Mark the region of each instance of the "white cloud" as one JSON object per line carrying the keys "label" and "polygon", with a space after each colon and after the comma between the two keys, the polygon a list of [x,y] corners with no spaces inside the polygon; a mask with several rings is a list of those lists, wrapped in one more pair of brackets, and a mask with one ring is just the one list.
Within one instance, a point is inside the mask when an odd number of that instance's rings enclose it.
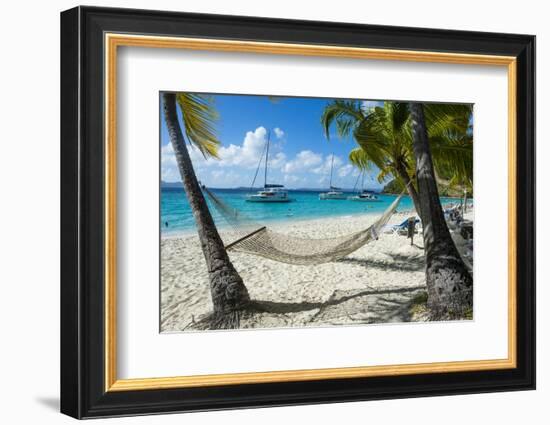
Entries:
{"label": "white cloud", "polygon": [[[190,156],[198,179],[208,186],[213,187],[233,187],[250,185],[260,158],[265,154],[265,145],[267,138],[267,130],[263,127],[259,127],[252,131],[248,131],[244,136],[241,144],[232,144],[220,147],[219,152],[220,159],[205,159],[199,150],[187,144]],[[309,150],[303,150],[290,157],[284,152],[282,142],[270,144],[269,167],[269,182],[274,183],[282,183],[291,188],[302,187],[324,187],[328,185],[332,156]],[[333,184],[345,187],[352,186],[359,171],[341,157],[334,155]],[[161,147],[161,177],[163,181],[170,182],[181,181],[172,145],[169,143]],[[263,181],[263,175],[259,175],[257,181]]]}
{"label": "white cloud", "polygon": [[195,170],[198,170],[210,165],[217,160],[214,159],[206,159],[202,153],[197,148],[192,145],[187,144],[188,151]]}
{"label": "white cloud", "polygon": [[[171,142],[161,147],[161,180],[168,182],[174,182],[181,181],[181,177],[179,171],[173,148]],[[195,172],[199,172],[212,163],[215,160],[206,160],[201,152],[196,147],[195,149],[192,145],[186,144]]]}
{"label": "white cloud", "polygon": [[[233,144],[226,146],[221,146],[218,151],[219,158],[213,158],[205,159],[201,152],[191,145],[187,145],[189,154],[198,177],[210,180],[210,182],[216,182],[223,183],[225,187],[237,179],[239,174],[248,178],[247,173],[242,173],[242,169],[255,169],[265,151],[265,145],[267,141],[267,130],[261,126],[252,131],[248,131],[245,135],[241,145]],[[171,143],[161,147],[161,179],[167,182],[181,181],[180,175]],[[285,166],[286,156],[279,144],[273,143],[270,147],[269,167],[275,169],[280,169]],[[217,170],[225,167],[229,168],[236,167],[232,171],[207,173],[208,169],[213,167]]]}
{"label": "white cloud", "polygon": [[284,132],[283,130],[277,127],[272,131],[274,131],[276,138],[279,139],[283,138],[285,133]]}
{"label": "white cloud", "polygon": [[286,173],[291,173],[301,171],[305,171],[310,168],[320,164],[322,161],[322,155],[314,152],[310,150],[305,150],[298,153],[294,159],[286,163],[282,170]]}
{"label": "white cloud", "polygon": [[227,169],[218,169],[216,170],[212,170],[208,179],[208,185],[215,187],[226,187],[237,186],[241,184],[241,175],[233,170]]}
{"label": "white cloud", "polygon": [[172,182],[181,181],[181,179],[171,142],[166,145],[161,147],[161,180],[168,182]]}
{"label": "white cloud", "polygon": [[[313,169],[312,172],[316,173],[317,174],[329,174],[331,169],[332,159],[333,155],[327,155],[325,158],[324,162],[318,167]],[[334,156],[334,168],[338,169],[339,167],[343,165],[343,162],[341,158],[337,156]]]}
{"label": "white cloud", "polygon": [[222,146],[219,150],[219,165],[223,166],[230,165],[237,165],[247,167],[253,167],[257,165],[266,143],[267,130],[262,126],[253,131],[247,132],[241,146],[233,144],[231,144],[227,147]]}
{"label": "white cloud", "polygon": [[285,164],[286,159],[286,155],[282,152],[277,152],[274,156],[270,156],[269,161],[269,167],[276,168],[282,168]]}
{"label": "white cloud", "polygon": [[285,174],[283,178],[285,184],[294,184],[301,180],[298,176],[291,174]]}
{"label": "white cloud", "polygon": [[343,178],[347,176],[352,172],[354,167],[350,164],[347,164],[339,168],[338,172],[338,176],[341,178]]}
{"label": "white cloud", "polygon": [[213,178],[218,179],[221,177],[222,177],[227,173],[223,170],[214,170],[210,173]]}

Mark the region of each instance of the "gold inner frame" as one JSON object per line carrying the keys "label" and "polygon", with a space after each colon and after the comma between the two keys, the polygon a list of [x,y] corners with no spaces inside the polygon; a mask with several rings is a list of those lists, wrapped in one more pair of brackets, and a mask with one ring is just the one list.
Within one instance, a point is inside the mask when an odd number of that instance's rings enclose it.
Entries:
{"label": "gold inner frame", "polygon": [[[517,283],[516,266],[517,240],[516,217],[516,83],[516,58],[511,56],[500,56],[348,47],[260,42],[169,37],[105,33],[105,47],[105,216],[105,391],[122,391],[278,382],[416,374],[421,373],[439,373],[516,368],[516,287]],[[333,57],[399,61],[502,66],[507,68],[508,76],[508,358],[502,359],[390,365],[239,373],[129,379],[118,379],[116,369],[117,356],[116,291],[116,267],[117,263],[116,222],[116,150],[117,48],[121,46],[238,52],[272,54]]]}

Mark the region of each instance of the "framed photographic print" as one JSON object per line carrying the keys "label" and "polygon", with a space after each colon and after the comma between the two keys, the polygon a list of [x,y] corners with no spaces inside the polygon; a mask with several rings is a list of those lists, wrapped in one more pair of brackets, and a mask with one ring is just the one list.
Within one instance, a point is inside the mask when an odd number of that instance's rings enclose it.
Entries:
{"label": "framed photographic print", "polygon": [[62,194],[61,365],[61,412],[79,418],[530,389],[535,387],[535,269],[534,36],[86,7],[77,7],[61,14],[61,190]]}

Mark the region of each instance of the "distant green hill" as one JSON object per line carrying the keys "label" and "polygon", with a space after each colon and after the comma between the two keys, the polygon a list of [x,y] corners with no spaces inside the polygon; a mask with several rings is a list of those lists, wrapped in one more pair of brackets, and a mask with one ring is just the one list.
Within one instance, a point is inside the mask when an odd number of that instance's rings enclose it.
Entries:
{"label": "distant green hill", "polygon": [[401,182],[396,179],[394,179],[385,185],[382,191],[383,193],[394,194],[399,194],[403,191],[404,187],[404,186]]}

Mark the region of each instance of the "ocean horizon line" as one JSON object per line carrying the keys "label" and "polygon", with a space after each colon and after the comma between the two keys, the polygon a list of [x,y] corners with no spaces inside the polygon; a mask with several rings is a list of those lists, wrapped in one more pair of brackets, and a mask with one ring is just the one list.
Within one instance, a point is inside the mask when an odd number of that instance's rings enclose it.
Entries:
{"label": "ocean horizon line", "polygon": [[[209,189],[214,190],[233,190],[246,191],[263,190],[265,186],[259,186],[249,187],[245,186],[225,187],[214,187],[208,186]],[[314,187],[310,188],[306,187],[288,187],[284,186],[284,189],[290,191],[298,191],[321,192],[326,192],[332,189],[325,187]],[[176,182],[164,182],[159,186],[163,189],[184,189],[182,183]],[[357,188],[341,188],[339,187],[336,189],[333,186],[333,190],[337,190],[344,192],[349,192],[351,193],[359,191]],[[366,190],[378,193],[384,193],[382,189],[372,188],[367,187],[360,190]],[[385,194],[391,195],[391,193],[386,192]]]}

